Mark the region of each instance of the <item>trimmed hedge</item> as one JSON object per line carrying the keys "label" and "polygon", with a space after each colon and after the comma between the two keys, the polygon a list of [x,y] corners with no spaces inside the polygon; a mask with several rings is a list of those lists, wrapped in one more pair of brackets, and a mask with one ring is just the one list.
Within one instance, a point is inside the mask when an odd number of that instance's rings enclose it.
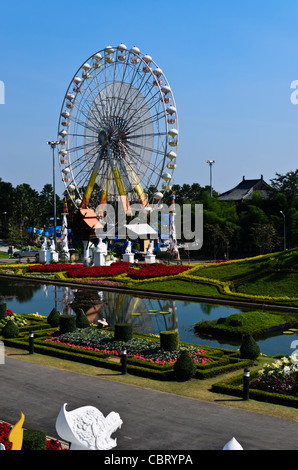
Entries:
{"label": "trimmed hedge", "polygon": [[55,308],[53,308],[47,318],[47,322],[53,327],[58,327],[60,322],[59,320],[60,318],[60,312]]}
{"label": "trimmed hedge", "polygon": [[7,304],[4,302],[0,302],[0,320],[5,319],[7,315]]}
{"label": "trimmed hedge", "polygon": [[2,329],[2,336],[5,338],[15,338],[19,336],[19,329],[15,323],[11,320],[8,320],[8,321],[4,327]]}
{"label": "trimmed hedge", "polygon": [[43,431],[39,431],[35,430],[25,429],[23,432],[23,436],[22,451],[26,450],[46,450],[46,435]]}
{"label": "trimmed hedge", "polygon": [[170,352],[179,350],[179,335],[178,331],[163,331],[161,332],[160,333],[160,347],[165,351],[170,351]]}
{"label": "trimmed hedge", "polygon": [[59,320],[59,325],[60,332],[61,334],[69,332],[77,330],[76,329],[76,316],[74,315],[60,315]]}
{"label": "trimmed hedge", "polygon": [[133,325],[130,323],[117,323],[115,324],[114,333],[114,337],[116,341],[123,341],[125,342],[131,340],[133,336]]}

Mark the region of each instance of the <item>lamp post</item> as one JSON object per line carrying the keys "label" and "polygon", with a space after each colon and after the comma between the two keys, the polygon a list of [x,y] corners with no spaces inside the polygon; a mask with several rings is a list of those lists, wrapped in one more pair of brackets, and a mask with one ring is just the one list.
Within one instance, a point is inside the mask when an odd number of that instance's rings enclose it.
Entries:
{"label": "lamp post", "polygon": [[285,219],[285,215],[282,210],[281,212],[280,210],[280,212],[283,217],[283,224],[284,240],[284,251],[286,251],[286,228]]}
{"label": "lamp post", "polygon": [[53,184],[54,210],[54,238],[55,250],[57,249],[56,230],[57,223],[56,214],[56,202],[55,183],[55,148],[58,144],[60,142],[54,141],[47,141],[48,145],[50,145],[53,151]]}
{"label": "lamp post", "polygon": [[215,160],[208,160],[205,162],[209,164],[210,172],[210,197],[212,197],[212,166],[215,162]]}

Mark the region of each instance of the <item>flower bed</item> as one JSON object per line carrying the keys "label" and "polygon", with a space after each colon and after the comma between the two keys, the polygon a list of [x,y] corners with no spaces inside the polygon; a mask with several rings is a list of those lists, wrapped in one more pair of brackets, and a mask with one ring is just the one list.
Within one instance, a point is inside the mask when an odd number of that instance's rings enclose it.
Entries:
{"label": "flower bed", "polygon": [[22,327],[27,325],[27,320],[23,317],[25,316],[14,313],[11,309],[7,309],[6,316],[6,317],[0,320],[0,329],[4,327],[9,320],[13,321],[18,327]]}
{"label": "flower bed", "polygon": [[66,271],[69,278],[77,278],[100,277],[112,277],[128,272],[129,268],[129,263],[125,262],[116,262],[108,266],[89,266],[91,267],[85,266],[78,267],[76,266]]}
{"label": "flower bed", "polygon": [[159,277],[168,276],[172,276],[177,275],[191,268],[191,266],[185,265],[184,266],[180,265],[166,265],[154,263],[155,264],[149,264],[139,265],[141,268],[137,269],[130,267],[128,271],[128,276],[133,279],[140,280]]}
{"label": "flower bed", "polygon": [[[5,450],[11,450],[12,443],[11,445],[11,443],[8,439],[9,432],[11,431],[12,427],[11,425],[5,422],[1,421],[0,422],[0,443],[4,445],[5,446]],[[46,450],[64,450],[64,449],[60,441],[51,438],[47,438],[46,441]]]}
{"label": "flower bed", "polygon": [[[107,355],[121,355],[122,349],[124,344],[128,347],[127,356],[139,360],[163,365],[175,363],[180,353],[179,351],[168,352],[160,349],[160,345],[158,341],[145,338],[135,337],[127,343],[115,340],[112,332],[91,327],[90,328],[78,329],[73,332],[66,333],[58,336],[52,336],[44,341],[59,344],[65,344],[74,347],[101,352]],[[185,347],[193,357],[196,363],[205,364],[213,360],[209,357],[203,357],[207,350],[199,348],[190,345]]]}
{"label": "flower bed", "polygon": [[[298,408],[297,379],[298,358],[296,354],[289,358],[285,357],[277,361],[273,364],[264,366],[260,371],[252,371],[250,378],[250,384],[249,397],[253,399],[291,407]],[[243,396],[243,374],[217,383],[212,385],[212,391],[235,396]]]}
{"label": "flower bed", "polygon": [[252,381],[251,388],[270,392],[294,396],[298,396],[298,354],[294,354],[289,357],[284,357],[271,364],[265,364],[263,368],[259,370],[257,378]]}
{"label": "flower bed", "polygon": [[41,273],[51,273],[63,271],[69,271],[73,269],[79,269],[84,267],[84,265],[83,264],[79,265],[80,264],[64,263],[50,263],[48,264],[41,264],[29,265],[28,268],[28,272]]}

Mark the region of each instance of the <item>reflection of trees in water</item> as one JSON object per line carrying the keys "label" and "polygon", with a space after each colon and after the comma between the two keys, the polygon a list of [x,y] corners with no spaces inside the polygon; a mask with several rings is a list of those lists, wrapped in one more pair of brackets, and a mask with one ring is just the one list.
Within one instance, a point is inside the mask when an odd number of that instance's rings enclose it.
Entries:
{"label": "reflection of trees in water", "polygon": [[110,326],[114,326],[116,322],[117,323],[124,323],[128,322],[135,323],[139,323],[141,317],[132,316],[132,313],[144,313],[147,311],[147,307],[142,299],[130,296],[122,293],[104,292],[104,303],[100,310],[100,317],[105,318],[108,322]]}
{"label": "reflection of trees in water", "polygon": [[19,302],[22,303],[26,302],[32,299],[35,293],[40,290],[42,286],[39,284],[31,284],[27,282],[22,282],[0,279],[0,298],[4,300],[9,297],[16,297]]}

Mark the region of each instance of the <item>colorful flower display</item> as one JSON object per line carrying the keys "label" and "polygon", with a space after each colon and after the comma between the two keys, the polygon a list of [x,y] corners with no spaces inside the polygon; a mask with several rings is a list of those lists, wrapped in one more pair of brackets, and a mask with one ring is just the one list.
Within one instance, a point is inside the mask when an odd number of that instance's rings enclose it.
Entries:
{"label": "colorful flower display", "polygon": [[286,394],[296,396],[298,392],[298,354],[293,354],[289,357],[284,357],[271,364],[265,364],[263,368],[258,372],[258,376],[251,384],[251,388],[277,393]]}

